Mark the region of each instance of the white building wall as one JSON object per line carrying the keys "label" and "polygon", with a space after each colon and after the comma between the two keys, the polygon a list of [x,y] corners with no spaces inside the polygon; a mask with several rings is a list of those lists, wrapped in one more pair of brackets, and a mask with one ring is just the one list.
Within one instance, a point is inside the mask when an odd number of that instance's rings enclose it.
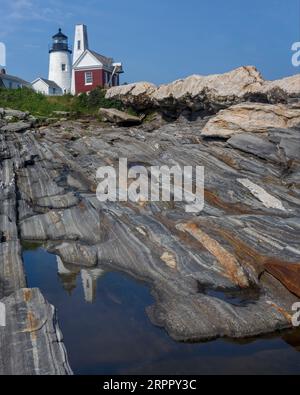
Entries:
{"label": "white building wall", "polygon": [[43,81],[39,80],[32,84],[32,87],[36,92],[41,93],[47,95],[49,95],[49,88]]}
{"label": "white building wall", "polygon": [[86,68],[99,67],[103,67],[103,64],[90,53],[87,51],[85,55],[81,58],[80,62],[76,65],[76,69],[79,68]]}
{"label": "white building wall", "polygon": [[63,94],[62,90],[56,87],[54,92],[53,88],[48,86],[42,79],[38,79],[32,83],[32,86],[33,90],[39,93],[41,93],[45,95],[55,96],[59,96]]}
{"label": "white building wall", "polygon": [[73,65],[87,48],[88,50],[88,38],[87,29],[86,25],[80,24],[82,25],[76,25],[75,30],[74,44],[73,51]]}
{"label": "white building wall", "polygon": [[[55,51],[50,53],[49,70],[49,75],[48,79],[55,82],[58,86],[62,89],[63,93],[70,93],[71,89],[72,66],[71,61],[71,54],[67,51]],[[62,68],[63,63],[66,65],[66,70],[63,72]]]}
{"label": "white building wall", "polygon": [[[75,26],[75,32],[74,40],[73,55],[73,65],[79,58],[83,53],[85,50],[89,48],[88,41],[87,25],[80,24]],[[75,94],[75,73],[72,69],[71,94]]]}

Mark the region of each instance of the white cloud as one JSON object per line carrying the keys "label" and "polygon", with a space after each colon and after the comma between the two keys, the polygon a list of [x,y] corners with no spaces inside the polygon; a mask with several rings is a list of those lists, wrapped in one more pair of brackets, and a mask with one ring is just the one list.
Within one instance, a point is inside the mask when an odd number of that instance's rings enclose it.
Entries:
{"label": "white cloud", "polygon": [[64,26],[68,20],[74,18],[74,23],[78,22],[77,18],[84,19],[88,19],[90,17],[91,9],[93,10],[93,16],[103,16],[103,8],[101,4],[106,4],[101,0],[87,0],[83,3],[76,2],[76,0],[71,1],[51,0],[1,0],[0,29],[0,40],[5,40],[5,36],[24,29],[32,31],[43,23],[48,23],[57,26]]}
{"label": "white cloud", "polygon": [[45,22],[61,24],[68,18],[72,17],[73,15],[67,7],[61,2],[50,0],[47,2],[47,6],[45,6],[45,1],[37,0],[1,0],[1,6],[2,10],[0,18],[0,35],[4,36],[17,30],[21,27],[23,23],[30,22]]}

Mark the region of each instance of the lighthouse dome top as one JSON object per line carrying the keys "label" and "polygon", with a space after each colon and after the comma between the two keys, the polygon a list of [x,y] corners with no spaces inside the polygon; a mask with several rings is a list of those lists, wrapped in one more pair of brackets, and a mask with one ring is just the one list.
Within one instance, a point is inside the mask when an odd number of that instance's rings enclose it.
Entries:
{"label": "lighthouse dome top", "polygon": [[68,51],[66,52],[72,53],[72,51],[69,46],[68,42],[68,38],[64,33],[63,35],[62,30],[60,27],[59,30],[54,36],[52,36],[53,41],[50,47],[49,53],[58,52],[63,52]]}
{"label": "lighthouse dome top", "polygon": [[62,33],[62,29],[60,27],[58,33],[57,33],[52,37],[55,41],[55,39],[68,40],[68,37]]}

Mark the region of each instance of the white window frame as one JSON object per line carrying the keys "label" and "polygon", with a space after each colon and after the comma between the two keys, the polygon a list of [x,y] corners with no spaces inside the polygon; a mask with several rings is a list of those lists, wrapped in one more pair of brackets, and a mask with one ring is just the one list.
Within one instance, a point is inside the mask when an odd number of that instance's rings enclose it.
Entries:
{"label": "white window frame", "polygon": [[67,65],[63,63],[62,62],[61,68],[63,72],[67,72]]}
{"label": "white window frame", "polygon": [[90,71],[85,71],[85,85],[93,85],[93,73]]}

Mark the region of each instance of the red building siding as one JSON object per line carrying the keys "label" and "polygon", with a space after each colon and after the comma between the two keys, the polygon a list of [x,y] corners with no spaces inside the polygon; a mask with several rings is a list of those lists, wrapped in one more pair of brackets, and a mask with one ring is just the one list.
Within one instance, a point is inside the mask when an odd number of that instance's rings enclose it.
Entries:
{"label": "red building siding", "polygon": [[[75,90],[76,94],[87,92],[88,92],[100,86],[100,87],[104,87],[106,83],[110,80],[112,74],[102,69],[87,69],[85,70],[81,70],[75,71]],[[86,85],[85,82],[85,73],[87,72],[91,72],[93,76],[93,83],[91,84]],[[117,73],[112,80],[112,85],[115,86],[119,85],[119,76]]]}
{"label": "red building siding", "polygon": [[[85,70],[75,71],[75,88],[76,94],[81,93],[88,92],[96,88],[97,87],[103,87],[104,85],[104,70],[102,69],[95,69],[93,70]],[[87,71],[92,72],[93,78],[93,83],[89,85],[85,85],[85,74]]]}

